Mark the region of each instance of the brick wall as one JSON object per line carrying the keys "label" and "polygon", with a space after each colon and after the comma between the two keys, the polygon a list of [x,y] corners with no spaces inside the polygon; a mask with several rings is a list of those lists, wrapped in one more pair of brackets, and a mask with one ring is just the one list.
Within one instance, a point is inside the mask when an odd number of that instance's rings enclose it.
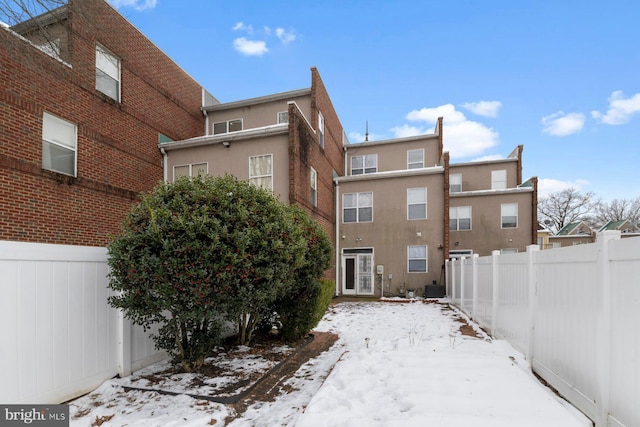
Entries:
{"label": "brick wall", "polygon": [[[290,203],[295,203],[306,209],[312,216],[327,232],[335,248],[335,190],[333,180],[334,171],[339,175],[344,175],[343,129],[329,97],[328,93],[316,68],[312,68],[311,107],[311,117],[308,118],[313,129],[309,125],[300,111],[293,104],[289,106],[290,127],[289,131]],[[317,206],[313,206],[310,202],[310,166],[316,170],[318,182],[317,195]],[[322,113],[325,123],[325,133],[324,148],[320,147],[316,130],[318,125],[318,110]],[[335,270],[326,271],[326,277],[335,279]]]}
{"label": "brick wall", "polygon": [[[74,0],[71,5],[67,27],[69,31],[69,65],[50,57],[8,31],[0,30],[0,213],[0,239],[83,245],[105,246],[109,233],[115,233],[140,192],[150,190],[163,178],[162,157],[157,147],[159,132],[173,139],[183,139],[203,134],[204,120],[200,111],[201,87],[110,6],[102,0]],[[44,110],[77,125],[77,177],[70,177],[42,169],[42,118]],[[121,59],[121,103],[115,102],[95,89],[95,43],[100,43]]]}

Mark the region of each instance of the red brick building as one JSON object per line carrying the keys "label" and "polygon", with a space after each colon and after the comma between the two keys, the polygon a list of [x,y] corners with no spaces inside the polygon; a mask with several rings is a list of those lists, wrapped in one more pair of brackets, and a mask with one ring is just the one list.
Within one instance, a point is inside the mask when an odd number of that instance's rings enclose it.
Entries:
{"label": "red brick building", "polygon": [[104,246],[110,233],[118,232],[120,223],[141,192],[149,190],[163,179],[163,159],[157,144],[163,140],[180,140],[202,134],[206,122],[201,110],[202,104],[218,102],[114,9],[102,0],[72,0],[64,7],[10,28],[0,28],[0,240]]}

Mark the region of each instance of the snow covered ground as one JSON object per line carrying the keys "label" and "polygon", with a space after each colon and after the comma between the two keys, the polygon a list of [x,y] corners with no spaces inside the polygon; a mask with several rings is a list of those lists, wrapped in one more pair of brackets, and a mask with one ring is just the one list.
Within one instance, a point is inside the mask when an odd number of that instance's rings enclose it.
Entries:
{"label": "snow covered ground", "polygon": [[[303,365],[287,383],[287,389],[273,402],[257,402],[226,425],[233,427],[264,426],[291,426],[304,427],[327,426],[524,426],[592,426],[589,420],[538,382],[533,376],[521,354],[504,341],[492,341],[478,329],[483,338],[464,336],[459,331],[458,313],[439,304],[351,302],[333,305],[316,329],[338,333],[341,338],[331,349]],[[183,396],[167,396],[146,392],[124,392],[116,379],[105,383],[93,393],[73,402],[70,409],[71,426],[188,426],[225,425],[225,420],[236,415],[231,407]]]}

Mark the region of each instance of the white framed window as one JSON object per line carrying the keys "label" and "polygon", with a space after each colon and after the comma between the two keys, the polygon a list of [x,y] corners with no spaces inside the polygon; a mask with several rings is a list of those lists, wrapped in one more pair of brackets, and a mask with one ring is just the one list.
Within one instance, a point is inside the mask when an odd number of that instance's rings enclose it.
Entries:
{"label": "white framed window", "polygon": [[518,203],[512,203],[510,204],[501,204],[501,228],[517,228],[518,224]]}
{"label": "white framed window", "polygon": [[504,248],[500,250],[501,254],[513,254],[518,253],[518,249],[516,248]]}
{"label": "white framed window", "polygon": [[425,273],[428,271],[427,264],[427,245],[417,245],[415,246],[408,246],[407,252],[408,262],[408,273]]}
{"label": "white framed window", "polygon": [[311,202],[313,206],[317,206],[317,174],[316,170],[312,167],[310,169],[310,188]]}
{"label": "white framed window", "polygon": [[407,169],[411,169],[422,168],[424,167],[424,149],[416,149],[412,150],[407,150]]}
{"label": "white framed window", "polygon": [[377,173],[377,154],[369,154],[371,155],[353,156],[351,158],[351,175],[356,175],[373,173]]}
{"label": "white framed window", "polygon": [[273,190],[273,155],[271,154],[265,155],[253,156],[249,158],[249,183],[271,190]]}
{"label": "white framed window", "polygon": [[343,194],[343,223],[360,222],[373,222],[373,192],[362,192],[360,193],[351,193]]}
{"label": "white framed window", "polygon": [[289,122],[289,115],[288,111],[283,111],[285,112],[278,112],[277,115],[277,122],[278,124],[287,123]]}
{"label": "white framed window", "polygon": [[243,128],[243,119],[235,119],[231,120],[219,122],[215,122],[213,125],[213,135],[241,131]]}
{"label": "white framed window", "polygon": [[190,177],[198,176],[203,175],[207,175],[208,171],[208,163],[197,163],[199,164],[194,164],[178,165],[174,166],[173,170],[174,174],[174,181],[178,178],[183,176]]}
{"label": "white framed window", "polygon": [[321,148],[324,148],[325,138],[325,121],[323,116],[321,112],[318,112],[318,132],[319,144]]}
{"label": "white framed window", "polygon": [[491,189],[507,189],[507,174],[506,170],[495,170],[491,172]]}
{"label": "white framed window", "polygon": [[471,214],[472,210],[471,206],[463,206],[459,207],[450,207],[449,211],[450,217],[450,222],[449,226],[450,230],[459,231],[464,231],[471,230],[472,228]]}
{"label": "white framed window", "polygon": [[43,116],[42,139],[42,168],[70,176],[76,176],[77,158],[77,128],[75,124],[62,119],[48,113],[44,111]]}
{"label": "white framed window", "polygon": [[120,102],[120,85],[121,67],[120,60],[100,45],[96,45],[96,89],[116,101]]}
{"label": "white framed window", "polygon": [[462,192],[462,174],[457,173],[459,174],[451,174],[449,175],[450,181],[450,193],[457,193]]}
{"label": "white framed window", "polygon": [[422,187],[420,188],[411,188],[407,189],[407,220],[427,219],[427,187]]}

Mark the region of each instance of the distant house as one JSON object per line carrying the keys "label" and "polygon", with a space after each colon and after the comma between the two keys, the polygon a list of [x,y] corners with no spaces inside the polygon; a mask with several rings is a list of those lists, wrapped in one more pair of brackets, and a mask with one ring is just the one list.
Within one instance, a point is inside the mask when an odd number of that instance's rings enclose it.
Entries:
{"label": "distant house", "polygon": [[553,234],[551,230],[544,224],[539,222],[538,224],[537,239],[537,244],[541,250],[545,249],[549,249],[555,247],[560,247],[560,243],[556,243],[556,246],[550,243],[549,238]]}
{"label": "distant house", "polygon": [[618,221],[609,221],[598,230],[598,232],[601,232],[609,230],[617,230],[621,232],[621,237],[631,237],[640,236],[640,227],[639,227],[628,220],[622,220]]}
{"label": "distant house", "polygon": [[579,221],[577,222],[573,222],[566,225],[554,235],[549,237],[549,243],[554,247],[563,247],[595,242],[596,238],[596,232],[590,228],[588,224],[583,221]]}
{"label": "distant house", "polygon": [[120,224],[142,191],[151,190],[163,177],[163,159],[158,149],[158,141],[185,139],[202,134],[206,121],[200,107],[216,102],[214,98],[104,0],[75,0],[67,5],[9,28],[0,25],[0,210],[0,239],[78,245],[105,246],[110,233],[118,233]]}

